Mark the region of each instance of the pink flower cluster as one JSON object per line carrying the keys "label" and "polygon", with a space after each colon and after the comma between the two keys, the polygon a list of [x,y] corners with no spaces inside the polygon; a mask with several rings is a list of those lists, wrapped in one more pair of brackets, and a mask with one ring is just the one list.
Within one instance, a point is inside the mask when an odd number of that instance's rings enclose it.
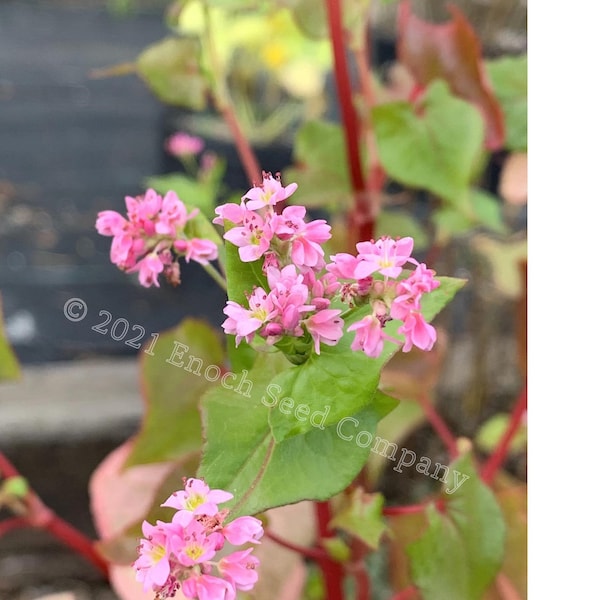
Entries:
{"label": "pink flower cluster", "polygon": [[205,145],[203,140],[199,137],[193,136],[184,132],[177,132],[168,137],[165,143],[165,148],[168,153],[178,158],[200,154]]}
{"label": "pink flower cluster", "polygon": [[234,226],[227,229],[224,238],[238,247],[240,259],[245,263],[264,258],[263,269],[267,279],[268,290],[258,287],[248,295],[248,308],[230,300],[224,310],[227,318],[223,324],[225,332],[236,336],[237,345],[243,338],[250,343],[256,334],[264,338],[268,344],[275,344],[286,336],[313,339],[316,353],[320,353],[320,344],[335,345],[343,335],[343,321],[340,317],[341,310],[329,308],[332,299],[340,287],[335,277],[324,272],[325,263],[322,243],[331,238],[330,227],[323,219],[305,222],[306,210],[303,206],[287,206],[278,215],[273,206],[289,197],[297,188],[296,183],[283,187],[278,177],[264,172],[262,185],[250,189],[239,205],[231,203],[218,207],[215,223],[222,225],[227,221]]}
{"label": "pink flower cluster", "polygon": [[[403,351],[408,352],[414,346],[427,351],[431,350],[437,338],[435,328],[424,320],[421,310],[422,295],[438,288],[441,283],[434,278],[435,272],[412,258],[413,239],[409,237],[398,239],[383,237],[375,241],[357,243],[357,256],[344,253],[337,254],[331,257],[332,262],[325,268],[344,282],[341,291],[342,298],[351,304],[363,304],[369,301],[372,312],[348,327],[348,331],[355,331],[355,337],[351,346],[353,350],[363,350],[370,358],[381,355],[385,339],[398,344],[398,340],[385,333],[384,328],[389,321],[396,320],[403,322],[396,332],[404,337]],[[411,263],[417,267],[406,276],[401,277],[405,263]]]}
{"label": "pink flower cluster", "polygon": [[188,263],[191,259],[203,265],[217,258],[218,253],[216,244],[210,240],[197,238],[188,239],[184,232],[185,225],[196,214],[197,210],[188,213],[184,204],[172,190],[163,197],[150,188],[143,196],[125,198],[127,210],[127,219],[117,212],[110,210],[100,212],[96,222],[96,229],[102,235],[113,237],[110,255],[111,261],[121,269],[129,273],[138,271],[140,283],[147,288],[153,285],[159,286],[158,277],[162,272],[170,283],[177,285],[180,281],[179,257],[184,257]]}
{"label": "pink flower cluster", "polygon": [[[332,302],[340,300],[352,306],[371,304],[372,312],[347,329],[356,333],[351,347],[375,358],[381,354],[385,340],[400,342],[383,331],[390,320],[403,321],[397,331],[404,336],[403,350],[407,352],[414,346],[429,351],[437,339],[434,327],[425,321],[421,311],[421,297],[439,286],[434,272],[411,257],[413,246],[412,238],[393,239],[388,237],[357,244],[357,256],[342,253],[331,256],[331,263],[326,263],[322,244],[331,237],[329,225],[322,219],[306,222],[306,209],[301,206],[289,206],[277,213],[274,206],[291,196],[298,186],[293,183],[284,188],[278,178],[264,172],[262,185],[250,189],[239,204],[228,203],[217,208],[214,222],[225,227],[224,238],[238,247],[240,259],[245,263],[262,259],[268,287],[258,287],[248,293],[248,306],[229,300],[224,310],[227,317],[223,324],[225,332],[236,336],[237,345],[244,339],[250,343],[257,334],[269,344],[276,344],[286,337],[313,340],[315,351],[319,355],[321,343],[335,346],[344,334],[344,325],[339,308],[332,308]],[[408,263],[417,267],[408,273],[404,267]]]}
{"label": "pink flower cluster", "polygon": [[239,546],[249,543],[257,544],[264,533],[261,521],[251,516],[239,517],[225,524],[229,510],[219,509],[218,505],[231,499],[233,494],[222,490],[211,489],[203,480],[191,478],[185,481],[184,489],[174,493],[161,505],[177,509],[170,523],[158,521],[156,526],[144,521],[142,528],[144,537],[138,547],[138,558],[133,565],[137,572],[136,579],[142,583],[144,591],[154,590],[157,600],[174,597],[180,588],[186,598],[201,600],[234,600],[238,590],[246,591],[253,588],[258,578],[259,559],[252,555],[253,548],[240,549],[229,554],[222,553],[226,542],[233,546]]}

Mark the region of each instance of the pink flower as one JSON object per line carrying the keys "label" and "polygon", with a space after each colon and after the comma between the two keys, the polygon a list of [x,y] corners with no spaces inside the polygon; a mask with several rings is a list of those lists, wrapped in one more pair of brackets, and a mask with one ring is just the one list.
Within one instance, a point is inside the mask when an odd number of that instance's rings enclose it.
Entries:
{"label": "pink flower", "polygon": [[218,256],[218,249],[215,243],[208,239],[194,238],[190,240],[176,240],[174,243],[174,249],[179,253],[184,255],[186,262],[193,260],[201,264],[206,264],[212,260],[216,260]]}
{"label": "pink flower", "polygon": [[257,518],[249,516],[245,516],[235,519],[223,527],[222,532],[228,542],[234,545],[241,545],[249,542],[258,543],[264,532],[262,522]]}
{"label": "pink flower", "polygon": [[437,338],[436,330],[433,326],[427,323],[420,312],[415,311],[411,311],[407,316],[403,325],[398,329],[398,333],[405,335],[405,342],[402,351],[407,352],[411,350],[413,345],[423,350],[427,351],[431,350]]}
{"label": "pink flower", "polygon": [[242,223],[247,212],[246,206],[243,204],[227,203],[220,206],[216,207],[215,212],[218,216],[213,219],[212,223],[224,226],[224,219],[238,225]]}
{"label": "pink flower", "polygon": [[263,325],[276,316],[277,312],[268,294],[261,288],[256,288],[249,298],[249,309],[246,309],[234,301],[228,301],[223,311],[228,317],[222,325],[226,334],[236,334],[236,345],[238,345],[243,337],[247,342],[251,341],[255,332]]}
{"label": "pink flower", "polygon": [[330,257],[332,263],[326,264],[326,269],[337,277],[343,279],[358,279],[356,273],[361,260],[354,256],[346,253],[339,253]]}
{"label": "pink flower", "polygon": [[248,211],[243,222],[243,226],[232,228],[224,234],[224,238],[239,247],[239,253],[240,259],[244,262],[253,262],[262,256],[269,248],[273,233],[268,219],[264,220],[261,216],[254,212]]}
{"label": "pink flower", "polygon": [[348,331],[357,331],[351,346],[351,350],[362,350],[368,357],[376,358],[380,355],[383,349],[384,341],[384,337],[381,322],[373,313],[348,327]]}
{"label": "pink flower", "polygon": [[165,148],[167,152],[176,157],[188,156],[198,154],[202,151],[205,145],[203,140],[199,137],[193,136],[184,132],[176,132],[167,139],[165,143]]}
{"label": "pink flower", "polygon": [[199,574],[193,574],[182,582],[182,592],[187,598],[201,600],[235,600],[236,594],[234,586],[227,580],[207,574],[197,575]]}
{"label": "pink flower", "polygon": [[125,233],[128,222],[123,216],[116,212],[111,210],[99,212],[96,222],[96,228],[99,234],[106,236],[113,236],[122,235]]}
{"label": "pink flower", "polygon": [[211,536],[206,535],[204,526],[195,520],[191,520],[187,525],[184,532],[181,536],[174,536],[171,543],[171,550],[180,564],[189,567],[208,561],[214,557],[216,553],[215,548],[215,539]]}
{"label": "pink flower", "polygon": [[387,277],[397,278],[402,271],[402,267],[410,258],[413,248],[414,243],[412,238],[408,237],[396,240],[388,237],[383,237],[374,242],[361,242],[356,245],[358,252],[357,258],[362,260],[355,273],[357,278],[363,278],[372,274],[377,271]]}
{"label": "pink flower", "polygon": [[159,287],[158,276],[164,269],[164,264],[163,262],[156,253],[150,253],[129,270],[129,272],[139,272],[138,278],[141,284],[145,287],[149,287],[152,285]]}
{"label": "pink flower", "polygon": [[336,345],[343,335],[343,328],[344,322],[339,316],[342,310],[334,309],[325,309],[314,314],[304,321],[307,329],[313,338],[315,346],[315,352],[320,355],[320,342],[330,346]]}
{"label": "pink flower", "polygon": [[292,183],[284,188],[281,184],[279,177],[273,178],[271,174],[263,172],[263,180],[262,185],[253,187],[242,198],[247,200],[246,207],[250,210],[258,210],[268,206],[272,206],[281,201],[286,199],[294,193],[297,188],[297,183]]}
{"label": "pink flower", "polygon": [[158,521],[155,527],[145,520],[142,525],[142,529],[145,539],[142,539],[138,550],[139,556],[133,566],[137,569],[136,580],[142,582],[144,591],[160,588],[166,583],[170,573],[169,552],[169,537],[164,527],[165,523]]}
{"label": "pink flower", "polygon": [[245,591],[252,589],[258,579],[258,575],[256,569],[260,563],[256,557],[251,555],[253,548],[235,552],[221,559],[218,564],[219,571],[223,574],[226,579],[239,589]]}
{"label": "pink flower", "polygon": [[218,504],[229,500],[234,497],[231,493],[221,490],[211,490],[203,480],[199,479],[190,478],[185,481],[185,490],[174,492],[161,506],[179,509],[172,520],[185,528],[196,515],[206,515],[211,516],[219,513]]}
{"label": "pink flower", "polygon": [[155,227],[156,234],[167,235],[172,237],[176,237],[178,230],[182,229],[186,222],[198,213],[197,209],[188,214],[185,206],[174,191],[169,191],[163,198],[162,204],[160,212],[157,216],[157,221]]}

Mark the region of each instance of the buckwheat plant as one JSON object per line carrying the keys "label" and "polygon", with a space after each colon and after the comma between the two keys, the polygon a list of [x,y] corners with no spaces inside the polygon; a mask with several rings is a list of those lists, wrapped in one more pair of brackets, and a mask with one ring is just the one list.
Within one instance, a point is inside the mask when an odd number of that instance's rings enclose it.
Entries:
{"label": "buckwheat plant", "polygon": [[259,561],[248,548],[227,553],[226,541],[231,546],[239,546],[249,543],[257,544],[264,533],[261,520],[248,516],[240,517],[225,523],[229,513],[227,509],[219,509],[218,505],[233,498],[232,494],[221,490],[211,489],[201,480],[191,478],[186,480],[184,489],[175,492],[161,505],[177,509],[169,523],[158,521],[154,526],[145,520],[141,526],[144,536],[138,548],[139,558],[135,561],[136,579],[142,583],[144,591],[154,590],[157,599],[173,598],[180,588],[186,598],[230,600],[236,598],[236,590],[251,590],[258,578],[257,569]]}

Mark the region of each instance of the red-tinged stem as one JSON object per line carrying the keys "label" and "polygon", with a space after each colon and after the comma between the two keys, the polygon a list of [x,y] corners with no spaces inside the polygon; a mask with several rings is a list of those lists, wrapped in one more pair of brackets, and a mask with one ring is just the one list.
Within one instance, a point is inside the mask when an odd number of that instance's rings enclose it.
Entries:
{"label": "red-tinged stem", "polygon": [[90,539],[54,513],[52,513],[51,517],[47,522],[44,529],[100,570],[108,580],[109,575],[108,564],[96,550]]}
{"label": "red-tinged stem", "polygon": [[390,600],[411,600],[417,597],[418,591],[415,586],[411,586],[406,588],[393,596]]}
{"label": "red-tinged stem", "polygon": [[490,484],[493,480],[495,475],[504,462],[508,453],[510,445],[514,436],[518,430],[522,420],[523,415],[527,408],[527,385],[526,382],[513,409],[509,424],[493,453],[486,462],[481,471],[481,478],[485,483]]}
{"label": "red-tinged stem", "polygon": [[[27,525],[45,530],[61,542],[72,549],[96,567],[108,578],[108,564],[96,550],[91,540],[86,536],[62,519],[46,506],[36,493],[30,490],[24,500],[27,508],[26,515],[3,522],[6,528],[6,522],[12,522],[9,528],[17,527],[16,520],[20,521],[18,526]],[[0,471],[6,478],[21,475],[16,468],[4,454],[0,451]]]}
{"label": "red-tinged stem", "polygon": [[420,404],[423,409],[428,420],[445,445],[452,460],[458,456],[458,449],[455,437],[450,430],[445,422],[438,413],[426,394],[422,394],[419,399]]}
{"label": "red-tinged stem", "polygon": [[[372,202],[376,195],[380,193],[386,180],[386,175],[380,161],[376,141],[371,114],[372,109],[376,106],[377,102],[371,79],[370,66],[367,50],[368,45],[366,31],[364,31],[362,43],[354,51],[355,60],[357,67],[359,83],[366,106],[366,110],[363,120],[363,126],[368,154],[369,159],[368,168],[368,174],[366,184]],[[371,214],[376,215],[375,207],[371,207]]]}
{"label": "red-tinged stem", "polygon": [[352,89],[346,57],[341,6],[340,0],[326,0],[330,38],[332,43],[334,62],[334,73],[338,98],[340,106],[348,164],[354,195],[354,207],[349,216],[349,246],[353,247],[358,241],[372,239],[374,232],[374,221],[369,198],[367,193],[361,166],[358,120],[352,98]]}
{"label": "red-tinged stem", "polygon": [[352,565],[349,569],[354,579],[356,588],[355,595],[356,600],[370,600],[371,596],[370,581],[364,560],[360,560]]}
{"label": "red-tinged stem", "polygon": [[29,524],[26,518],[20,517],[14,517],[0,521],[0,537],[12,530],[23,527],[27,527]]}
{"label": "red-tinged stem", "polygon": [[395,506],[383,507],[383,515],[388,516],[395,516],[409,514],[414,514],[422,512],[425,510],[426,506],[425,504],[416,504],[418,505]]}
{"label": "red-tinged stem", "polygon": [[298,553],[312,560],[319,561],[329,559],[329,557],[326,552],[319,548],[307,548],[288,541],[280,537],[270,530],[265,530],[265,536],[281,546]]}
{"label": "red-tinged stem", "polygon": [[521,596],[513,584],[509,579],[504,573],[499,573],[496,578],[495,585],[496,589],[502,600],[521,600]]}
{"label": "red-tinged stem", "polygon": [[229,103],[217,107],[228,126],[234,140],[238,154],[250,185],[258,185],[262,183],[262,172],[255,154],[247,138],[243,133],[235,112]]}
{"label": "red-tinged stem", "polygon": [[[343,587],[343,582],[344,574],[342,566],[331,558],[327,558],[319,560],[319,565],[323,575],[327,600],[344,600]],[[328,526],[331,519],[331,514],[329,502],[325,501],[315,503],[317,522],[319,537],[319,543],[328,538],[334,537],[333,532],[329,530]]]}
{"label": "red-tinged stem", "polygon": [[14,477],[19,476],[19,472],[3,453],[0,450],[0,475],[6,478]]}

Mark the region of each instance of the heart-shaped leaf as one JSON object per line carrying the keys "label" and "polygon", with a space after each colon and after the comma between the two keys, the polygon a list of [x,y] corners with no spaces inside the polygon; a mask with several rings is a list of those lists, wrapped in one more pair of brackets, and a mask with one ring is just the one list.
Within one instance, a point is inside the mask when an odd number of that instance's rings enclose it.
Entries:
{"label": "heart-shaped leaf", "polygon": [[209,324],[193,319],[186,319],[178,327],[161,333],[150,352],[141,352],[141,372],[142,390],[146,404],[146,414],[127,462],[128,466],[176,459],[199,450],[201,443],[201,430],[198,406],[201,395],[218,381],[223,374],[224,356],[221,338]]}
{"label": "heart-shaped leaf", "polygon": [[[502,513],[493,493],[479,478],[470,455],[463,455],[449,466],[455,482],[445,484],[445,505],[442,513],[432,504],[427,510],[429,525],[425,535],[408,547],[413,579],[425,600],[479,600],[498,572],[504,558],[505,524]],[[459,488],[452,491],[458,479],[467,478]]]}

